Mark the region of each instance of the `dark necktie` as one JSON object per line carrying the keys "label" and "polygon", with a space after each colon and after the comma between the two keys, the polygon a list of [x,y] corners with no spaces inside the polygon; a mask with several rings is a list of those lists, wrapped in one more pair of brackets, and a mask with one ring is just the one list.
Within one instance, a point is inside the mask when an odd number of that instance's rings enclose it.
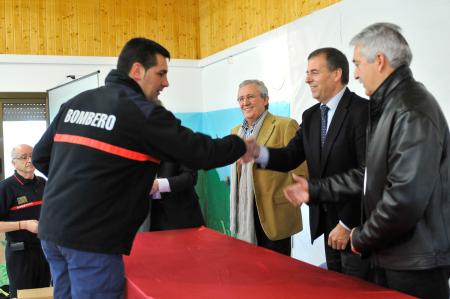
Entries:
{"label": "dark necktie", "polygon": [[328,110],[330,109],[329,107],[325,105],[321,105],[320,107],[321,111],[321,145],[323,146],[324,143],[326,138],[327,130],[327,126]]}

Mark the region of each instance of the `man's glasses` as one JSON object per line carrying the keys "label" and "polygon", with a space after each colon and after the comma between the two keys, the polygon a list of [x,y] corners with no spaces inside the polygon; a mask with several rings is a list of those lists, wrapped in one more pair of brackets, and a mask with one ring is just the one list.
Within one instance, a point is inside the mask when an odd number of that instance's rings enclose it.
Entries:
{"label": "man's glasses", "polygon": [[247,96],[242,96],[238,97],[237,101],[240,103],[244,102],[244,100],[250,101],[249,102],[254,100],[256,97],[256,96],[252,94],[248,94]]}
{"label": "man's glasses", "polygon": [[32,155],[31,154],[27,155],[29,154],[22,154],[24,155],[17,156],[12,159],[21,160],[27,160],[32,158]]}

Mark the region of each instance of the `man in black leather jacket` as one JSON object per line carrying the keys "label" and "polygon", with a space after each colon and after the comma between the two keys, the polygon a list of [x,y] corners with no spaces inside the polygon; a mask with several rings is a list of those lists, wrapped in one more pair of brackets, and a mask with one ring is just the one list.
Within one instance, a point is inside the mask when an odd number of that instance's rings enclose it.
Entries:
{"label": "man in black leather jacket", "polygon": [[354,52],[355,78],[361,81],[370,100],[370,111],[367,133],[366,169],[356,169],[326,179],[307,182],[304,178],[296,178],[297,183],[286,188],[285,195],[293,204],[298,205],[304,202],[315,205],[318,201],[339,201],[349,194],[363,193],[362,225],[353,230],[351,236],[352,250],[364,256],[370,256],[375,267],[375,282],[383,286],[401,291],[422,298],[448,298],[449,292],[447,268],[450,264],[450,201],[449,187],[450,171],[449,130],[447,122],[436,100],[421,83],[415,81],[409,67],[412,57],[410,49],[398,26],[387,23],[377,23],[366,28],[352,39],[351,45],[355,46]]}

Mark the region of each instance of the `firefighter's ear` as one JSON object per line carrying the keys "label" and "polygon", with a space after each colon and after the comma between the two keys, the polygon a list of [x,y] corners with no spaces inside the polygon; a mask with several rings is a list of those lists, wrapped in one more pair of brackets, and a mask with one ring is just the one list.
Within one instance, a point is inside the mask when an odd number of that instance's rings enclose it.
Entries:
{"label": "firefighter's ear", "polygon": [[144,66],[140,63],[138,62],[134,62],[131,68],[129,73],[129,77],[130,77],[137,82],[141,81],[143,78],[145,74],[145,70]]}

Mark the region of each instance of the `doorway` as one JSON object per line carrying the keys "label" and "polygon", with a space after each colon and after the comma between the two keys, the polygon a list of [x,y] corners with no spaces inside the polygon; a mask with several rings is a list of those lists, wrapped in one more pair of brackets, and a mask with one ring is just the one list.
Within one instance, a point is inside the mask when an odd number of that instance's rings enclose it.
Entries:
{"label": "doorway", "polygon": [[[47,127],[47,116],[48,112],[47,105],[47,93],[0,93],[0,156],[1,172],[0,179],[6,178],[12,175],[14,171],[11,161],[11,152],[13,147],[19,144],[27,144],[34,146],[45,131]],[[37,172],[36,175],[42,175]]]}

